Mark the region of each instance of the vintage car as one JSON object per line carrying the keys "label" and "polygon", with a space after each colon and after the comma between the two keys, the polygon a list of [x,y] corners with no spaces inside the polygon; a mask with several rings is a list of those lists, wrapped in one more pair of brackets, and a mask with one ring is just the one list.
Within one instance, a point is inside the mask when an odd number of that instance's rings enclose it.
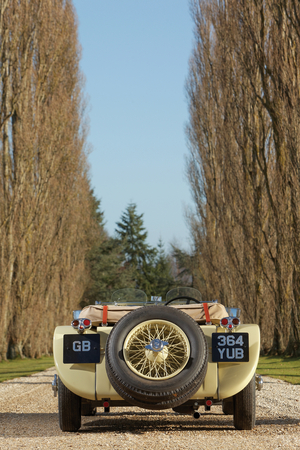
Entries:
{"label": "vintage car", "polygon": [[192,288],[176,288],[169,291],[163,303],[159,297],[149,302],[144,291],[132,289],[116,290],[110,303],[87,306],[79,312],[72,313],[74,318],[70,326],[59,326],[55,329],[53,347],[57,375],[52,383],[54,394],[58,391],[59,423],[62,431],[77,431],[81,425],[81,416],[94,415],[98,406],[104,408],[104,412],[109,413],[111,408],[120,406],[125,407],[135,406],[150,410],[172,409],[179,414],[189,414],[199,419],[201,409],[205,414],[216,404],[222,404],[223,414],[232,414],[235,428],[239,430],[251,430],[255,424],[255,389],[262,389],[262,378],[255,374],[260,352],[260,330],[256,324],[242,324],[240,320],[240,310],[236,308],[226,308],[216,301],[208,303],[202,302],[200,291]]}

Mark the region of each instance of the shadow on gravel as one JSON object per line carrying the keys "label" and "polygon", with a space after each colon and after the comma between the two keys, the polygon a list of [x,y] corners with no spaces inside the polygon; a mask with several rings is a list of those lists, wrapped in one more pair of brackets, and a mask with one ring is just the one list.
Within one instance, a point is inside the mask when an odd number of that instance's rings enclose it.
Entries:
{"label": "shadow on gravel", "polygon": [[276,425],[280,426],[289,425],[298,425],[299,423],[299,419],[289,418],[283,418],[273,419],[269,418],[271,419],[256,419],[256,426],[269,425]]}
{"label": "shadow on gravel", "polygon": [[[153,413],[145,412],[141,413],[131,412],[122,413],[98,414],[92,418],[86,417],[82,418],[82,426],[77,434],[87,435],[90,434],[101,434],[105,433],[142,435],[151,431],[162,432],[180,432],[203,431],[212,432],[226,431],[235,432],[232,416],[224,416],[220,414],[203,414],[200,419],[196,420],[187,416],[181,416],[175,413]],[[44,437],[58,436],[62,435],[59,425],[57,413],[0,413],[0,438],[41,437],[41,432]],[[297,425],[300,420],[287,418],[288,419],[258,419],[256,422],[256,431],[261,426],[272,426]]]}
{"label": "shadow on gravel", "polygon": [[133,412],[127,412],[123,416],[119,413],[101,414],[97,414],[93,419],[85,418],[84,422],[79,432],[84,434],[95,433],[108,433],[113,432],[119,434],[129,433],[137,435],[141,435],[152,431],[161,432],[186,432],[202,430],[233,430],[233,425],[232,420],[216,414],[219,418],[203,415],[198,419],[174,413],[144,412],[139,413]]}
{"label": "shadow on gravel", "polygon": [[[233,416],[225,416],[218,414],[202,414],[199,419],[195,420],[186,416],[181,416],[175,413],[163,414],[159,418],[157,413],[152,413],[153,418],[149,413],[144,413],[138,414],[134,413],[126,413],[126,418],[117,413],[110,414],[110,418],[106,415],[98,414],[91,420],[86,419],[80,430],[80,433],[93,433],[97,432],[101,433],[105,432],[126,433],[130,432],[136,434],[141,434],[153,430],[165,432],[166,431],[194,431],[198,430],[207,431],[236,431],[233,424]],[[285,419],[262,419],[256,421],[256,427],[270,425],[278,426],[289,425],[297,425],[300,421],[296,419],[289,418]]]}
{"label": "shadow on gravel", "polygon": [[[139,435],[153,431],[160,432],[173,432],[178,431],[185,432],[203,430],[233,430],[232,421],[225,422],[211,418],[205,421],[192,419],[185,416],[179,416],[174,413],[158,415],[158,414],[145,413],[139,414],[133,412],[125,415],[118,413],[114,413],[107,415],[98,414],[92,418],[82,418],[82,426],[77,433],[82,434],[90,434],[107,433],[122,434],[129,433]],[[25,437],[32,438],[41,436],[41,434],[45,437],[58,436],[62,435],[59,425],[57,413],[30,413],[0,413],[0,438],[16,438]]]}

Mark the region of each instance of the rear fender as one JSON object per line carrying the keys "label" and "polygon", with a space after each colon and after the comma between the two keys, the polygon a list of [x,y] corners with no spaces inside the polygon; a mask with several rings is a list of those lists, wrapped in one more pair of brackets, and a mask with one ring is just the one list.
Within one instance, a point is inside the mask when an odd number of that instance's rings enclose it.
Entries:
{"label": "rear fender", "polygon": [[[91,400],[96,400],[95,385],[96,364],[63,364],[63,336],[69,334],[76,334],[76,331],[70,326],[59,326],[54,330],[53,345],[54,360],[57,373],[64,385],[72,392],[81,397]],[[85,334],[95,334],[93,330],[88,330]]]}
{"label": "rear fender", "polygon": [[[255,373],[259,358],[260,350],[260,330],[258,326],[258,325],[252,324],[248,325],[240,325],[236,331],[237,332],[244,332],[249,334],[249,362],[234,363],[222,362],[218,362],[218,380],[219,390],[218,395],[220,399],[228,398],[236,394],[245,388],[249,383]],[[218,327],[218,332],[224,332],[224,330]]]}

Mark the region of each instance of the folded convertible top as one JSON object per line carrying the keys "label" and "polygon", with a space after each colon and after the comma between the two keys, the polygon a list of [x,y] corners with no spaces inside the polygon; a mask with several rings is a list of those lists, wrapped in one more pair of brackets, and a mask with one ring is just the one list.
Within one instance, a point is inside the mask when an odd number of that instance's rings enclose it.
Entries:
{"label": "folded convertible top", "polygon": [[[103,322],[103,316],[107,316],[104,321],[110,324],[115,324],[125,315],[133,310],[143,307],[141,306],[133,306],[99,305],[89,305],[82,309],[78,318],[86,318],[90,320],[94,326],[100,326]],[[197,323],[204,324],[205,322],[205,313],[203,304],[191,304],[187,305],[174,305],[166,306],[166,308],[175,308],[184,312],[193,318]],[[214,303],[207,303],[211,322],[218,325],[221,319],[228,316],[226,309],[222,304]],[[105,312],[103,313],[103,307]]]}

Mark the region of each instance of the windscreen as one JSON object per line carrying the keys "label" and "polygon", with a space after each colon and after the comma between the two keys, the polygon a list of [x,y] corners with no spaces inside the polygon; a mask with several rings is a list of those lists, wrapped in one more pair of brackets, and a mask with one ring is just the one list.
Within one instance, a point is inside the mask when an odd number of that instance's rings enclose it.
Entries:
{"label": "windscreen", "polygon": [[126,288],[115,291],[112,295],[111,302],[117,305],[121,304],[121,305],[125,304],[130,305],[139,305],[146,304],[147,300],[147,295],[142,290],[130,288]]}
{"label": "windscreen", "polygon": [[[185,297],[186,299],[193,298],[201,302],[203,301],[201,293],[196,289],[189,287],[178,287],[169,291],[166,296],[166,301],[169,301],[178,297],[181,297],[178,301],[179,304],[183,302],[184,302]],[[174,301],[174,304],[178,302]]]}

